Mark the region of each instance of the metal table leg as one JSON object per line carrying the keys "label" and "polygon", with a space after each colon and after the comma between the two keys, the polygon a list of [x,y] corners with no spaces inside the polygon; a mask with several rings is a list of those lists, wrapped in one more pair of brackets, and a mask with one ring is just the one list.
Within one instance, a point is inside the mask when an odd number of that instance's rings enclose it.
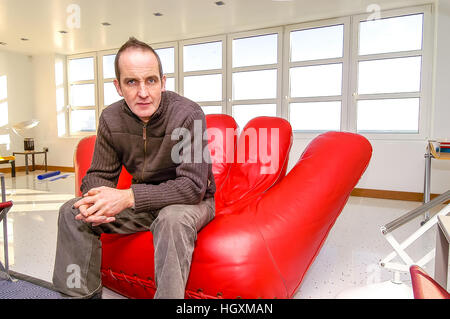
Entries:
{"label": "metal table leg", "polygon": [[[7,274],[9,270],[8,245],[8,241],[7,226],[7,215],[6,213],[3,219],[3,226],[4,246],[4,251],[5,267]],[[1,183],[2,202],[6,202],[6,192],[4,175],[2,174],[0,175]]]}
{"label": "metal table leg", "polygon": [[25,160],[26,172],[27,176],[29,174],[28,161],[28,154],[25,154]]}
{"label": "metal table leg", "polygon": [[[428,143],[425,155],[425,166],[424,187],[424,191],[423,202],[424,204],[430,201],[430,189],[431,169],[431,163],[432,155],[430,151],[429,145]],[[421,226],[422,225],[430,219],[429,215],[429,211],[426,211],[424,217],[424,221],[421,222]]]}

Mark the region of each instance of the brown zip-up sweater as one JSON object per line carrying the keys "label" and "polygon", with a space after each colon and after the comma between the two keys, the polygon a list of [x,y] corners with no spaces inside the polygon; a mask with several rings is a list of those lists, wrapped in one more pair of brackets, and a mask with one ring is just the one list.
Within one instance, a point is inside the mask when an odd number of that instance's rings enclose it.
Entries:
{"label": "brown zip-up sweater", "polygon": [[[213,197],[215,192],[215,185],[209,151],[203,152],[200,159],[198,155],[198,148],[193,147],[195,141],[202,144],[202,151],[207,147],[208,140],[202,138],[206,128],[205,116],[199,105],[173,92],[162,92],[161,104],[146,124],[131,111],[123,99],[104,109],[100,117],[94,153],[91,165],[82,181],[81,190],[83,194],[92,188],[101,186],[116,187],[122,164],[133,177],[132,187],[134,194],[136,212],[153,211],[172,204],[197,204],[204,199]],[[172,148],[181,141],[187,142],[181,138],[173,140],[172,133],[176,128],[184,128],[190,132],[192,146],[190,159],[179,163],[174,162],[171,157]],[[194,152],[196,148],[197,152],[194,162]],[[195,121],[197,129],[193,130]],[[200,122],[202,130],[198,129]]]}

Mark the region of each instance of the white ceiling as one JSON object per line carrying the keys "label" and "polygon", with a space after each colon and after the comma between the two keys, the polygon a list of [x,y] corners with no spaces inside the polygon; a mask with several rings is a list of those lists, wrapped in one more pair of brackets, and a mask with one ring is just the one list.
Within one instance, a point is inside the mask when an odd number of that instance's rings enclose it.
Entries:
{"label": "white ceiling", "polygon": [[[14,51],[29,54],[35,54],[53,52],[64,54],[69,54],[117,48],[130,36],[134,36],[149,43],[157,43],[276,26],[365,12],[369,5],[375,3],[383,9],[419,4],[433,0],[283,0],[224,0],[225,6],[215,6],[215,0],[0,0],[0,42],[4,42],[8,45],[0,45],[0,50]],[[80,11],[79,29],[74,23],[76,15],[73,4],[77,5]],[[163,13],[161,17],[154,16],[155,11]],[[102,22],[112,23],[109,27],[102,26]],[[60,30],[66,30],[66,34],[59,33]],[[21,41],[20,38],[28,38],[28,41]]]}

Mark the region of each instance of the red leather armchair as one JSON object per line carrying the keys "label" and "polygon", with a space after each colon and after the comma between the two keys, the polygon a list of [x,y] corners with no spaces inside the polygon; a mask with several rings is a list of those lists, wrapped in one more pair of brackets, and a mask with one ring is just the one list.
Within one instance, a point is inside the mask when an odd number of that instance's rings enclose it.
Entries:
{"label": "red leather armchair", "polygon": [[[258,117],[249,122],[239,136],[235,136],[236,122],[229,115],[207,115],[209,145],[217,187],[216,196],[216,217],[199,232],[194,252],[185,297],[190,298],[287,298],[293,297],[309,267],[313,262],[353,189],[368,165],[372,151],[370,143],[360,135],[341,132],[329,132],[318,136],[309,144],[291,171],[285,177],[292,140],[292,128],[286,120],[274,117]],[[152,298],[155,292],[152,235],[150,231],[130,235],[102,234],[102,278],[104,286],[131,298]],[[77,195],[80,195],[79,184],[91,161],[95,136],[81,140],[75,153],[75,166],[77,186]],[[130,174],[120,178],[118,187],[129,187]]]}

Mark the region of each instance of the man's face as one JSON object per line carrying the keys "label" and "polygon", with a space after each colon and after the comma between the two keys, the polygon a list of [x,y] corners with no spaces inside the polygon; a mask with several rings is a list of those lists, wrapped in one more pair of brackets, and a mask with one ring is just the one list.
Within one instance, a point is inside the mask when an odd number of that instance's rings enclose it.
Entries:
{"label": "man's face", "polygon": [[142,121],[147,122],[159,107],[161,99],[161,94],[165,89],[165,75],[161,80],[159,72],[159,66],[156,56],[150,51],[133,48],[129,48],[121,53],[118,65],[120,70],[120,84],[117,78],[114,82],[118,94],[124,98],[131,111],[139,117]]}

